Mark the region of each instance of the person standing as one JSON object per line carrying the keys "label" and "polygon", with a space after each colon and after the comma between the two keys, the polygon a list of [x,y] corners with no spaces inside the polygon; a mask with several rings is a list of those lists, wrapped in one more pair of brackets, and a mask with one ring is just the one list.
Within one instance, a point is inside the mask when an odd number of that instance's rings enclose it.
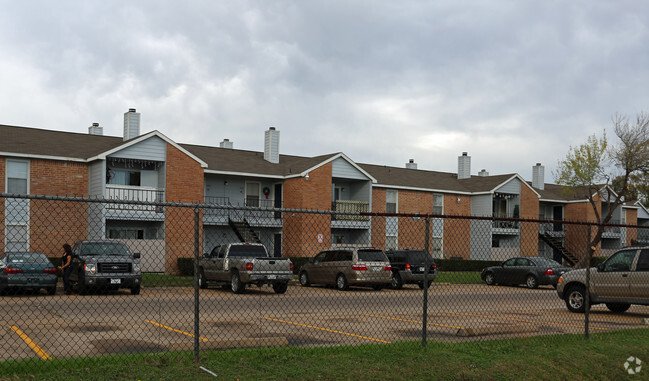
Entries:
{"label": "person standing", "polygon": [[72,271],[72,259],[73,253],[70,245],[66,243],[63,245],[64,253],[62,257],[62,265],[58,267],[63,273],[64,292],[67,295],[71,294],[70,275]]}

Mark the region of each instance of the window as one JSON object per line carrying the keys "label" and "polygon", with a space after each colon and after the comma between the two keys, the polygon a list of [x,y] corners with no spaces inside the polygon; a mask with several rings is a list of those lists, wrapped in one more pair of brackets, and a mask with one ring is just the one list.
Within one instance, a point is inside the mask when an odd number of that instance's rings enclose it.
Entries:
{"label": "window", "polygon": [[443,258],[443,246],[442,242],[443,242],[441,237],[433,237],[432,242],[432,255],[436,258]]}
{"label": "window", "polygon": [[397,213],[397,191],[395,190],[387,190],[386,193],[386,213]]}
{"label": "window", "polygon": [[246,182],[246,192],[245,205],[251,207],[260,207],[260,183],[256,182]]}
{"label": "window", "polygon": [[116,169],[109,169],[108,174],[108,184],[118,185],[139,186],[141,185],[141,175],[140,171],[131,171]]}
{"label": "window", "polygon": [[626,250],[617,253],[610,257],[604,264],[603,271],[606,272],[622,272],[631,270],[631,265],[635,256],[636,250]]}
{"label": "window", "polygon": [[398,248],[397,237],[398,236],[388,235],[386,237],[386,242],[385,244],[386,250],[395,250]]}
{"label": "window", "polygon": [[433,194],[433,214],[438,215],[442,215],[443,213],[443,194],[439,194],[435,193],[437,194]]}
{"label": "window", "polygon": [[144,239],[144,229],[109,229],[109,238],[114,239]]}
{"label": "window", "polygon": [[636,271],[649,271],[649,250],[645,249],[643,249],[640,254],[636,267]]}
{"label": "window", "polygon": [[7,160],[7,193],[14,194],[28,194],[28,180],[29,162],[23,161]]}

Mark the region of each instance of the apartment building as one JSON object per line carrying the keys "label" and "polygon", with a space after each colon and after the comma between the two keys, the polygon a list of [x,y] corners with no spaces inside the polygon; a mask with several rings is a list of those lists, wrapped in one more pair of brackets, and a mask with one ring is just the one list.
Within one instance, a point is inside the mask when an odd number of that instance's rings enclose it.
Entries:
{"label": "apartment building", "polygon": [[[194,214],[189,210],[132,204],[128,201],[154,201],[206,204],[200,220],[202,250],[208,250],[219,242],[231,240],[261,241],[275,257],[311,256],[333,244],[370,243],[381,248],[424,248],[424,219],[414,217],[409,220],[390,217],[351,216],[347,212],[404,213],[414,215],[435,215],[430,228],[429,249],[436,257],[498,260],[517,255],[556,255],[556,244],[567,245],[584,237],[571,237],[569,231],[510,221],[446,219],[442,215],[560,220],[587,217],[589,205],[585,199],[566,196],[559,186],[545,183],[541,164],[533,167],[533,182],[527,183],[519,174],[490,175],[484,170],[471,176],[471,158],[466,152],[458,157],[458,173],[450,173],[420,170],[412,159],[402,168],[356,163],[341,152],[311,157],[280,154],[280,131],[271,126],[264,133],[264,151],[235,150],[233,141],[225,138],[218,147],[176,143],[157,130],[141,134],[140,113],[130,108],[124,115],[124,133],[122,137],[104,136],[102,127],[95,123],[88,128],[88,133],[76,133],[0,125],[0,175],[4,180],[4,193],[88,197],[112,201],[108,203],[77,204],[53,212],[40,200],[25,201],[6,198],[0,208],[0,250],[36,250],[58,256],[58,248],[51,245],[48,238],[55,234],[66,241],[99,238],[145,241],[148,251],[141,256],[145,271],[174,272],[177,258],[193,256],[193,236],[173,234],[194,221]],[[621,229],[607,233],[601,249],[638,238]],[[619,209],[619,222],[636,223],[639,206],[631,204]],[[71,213],[83,216],[63,231],[52,231],[54,224],[46,222],[60,219]],[[278,212],[267,208],[323,210],[339,213],[311,215]],[[543,240],[544,236],[555,237],[554,245]]]}

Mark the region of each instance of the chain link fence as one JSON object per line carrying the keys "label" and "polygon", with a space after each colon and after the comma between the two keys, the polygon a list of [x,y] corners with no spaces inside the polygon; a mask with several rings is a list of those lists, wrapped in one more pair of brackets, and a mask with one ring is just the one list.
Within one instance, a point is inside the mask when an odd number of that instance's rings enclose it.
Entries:
{"label": "chain link fence", "polygon": [[[589,240],[600,226],[578,222],[436,215],[375,214],[364,211],[314,211],[234,206],[212,200],[210,204],[184,204],[98,200],[36,196],[17,197],[4,194],[0,200],[0,333],[3,345],[0,358],[5,365],[19,362],[79,358],[148,353],[173,357],[186,350],[199,357],[200,351],[250,347],[320,346],[335,350],[335,346],[406,341],[440,344],[466,341],[543,335],[551,344],[564,340],[566,333],[585,334],[641,326],[647,307],[633,306],[624,319],[598,304],[587,314],[570,313],[555,289],[557,278],[588,254]],[[647,232],[640,226],[614,225],[602,227],[602,241],[595,249],[594,265],[624,246],[642,243]],[[69,290],[65,290],[61,270],[64,243],[73,246]]]}

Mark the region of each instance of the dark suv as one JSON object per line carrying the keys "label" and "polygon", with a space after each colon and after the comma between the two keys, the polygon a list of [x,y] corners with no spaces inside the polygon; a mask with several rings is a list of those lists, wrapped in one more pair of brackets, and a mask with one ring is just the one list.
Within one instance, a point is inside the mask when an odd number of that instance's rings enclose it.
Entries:
{"label": "dark suv", "polygon": [[[405,249],[401,250],[395,250],[385,251],[392,268],[392,279],[391,288],[396,289],[401,289],[404,284],[417,284],[422,290],[424,287],[425,261],[425,254],[423,250],[416,250]],[[428,254],[428,264],[429,266],[427,279],[429,284],[433,282],[437,274],[437,267],[434,260],[430,254]]]}

